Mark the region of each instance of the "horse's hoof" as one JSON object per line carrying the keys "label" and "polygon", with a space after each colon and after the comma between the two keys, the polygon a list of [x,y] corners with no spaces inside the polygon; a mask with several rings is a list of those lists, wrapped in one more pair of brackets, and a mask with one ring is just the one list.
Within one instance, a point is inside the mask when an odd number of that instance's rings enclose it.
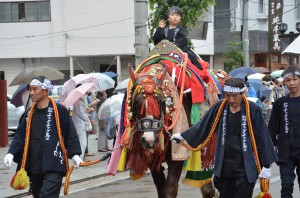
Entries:
{"label": "horse's hoof", "polygon": [[209,183],[204,185],[200,188],[203,198],[212,198],[214,197],[216,193],[215,192],[215,188],[211,182]]}

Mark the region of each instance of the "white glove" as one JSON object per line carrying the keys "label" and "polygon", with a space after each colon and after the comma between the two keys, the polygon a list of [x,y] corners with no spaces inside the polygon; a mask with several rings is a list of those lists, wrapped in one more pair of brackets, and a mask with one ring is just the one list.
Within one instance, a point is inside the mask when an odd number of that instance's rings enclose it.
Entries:
{"label": "white glove", "polygon": [[4,160],[4,164],[6,168],[10,168],[12,163],[13,157],[13,155],[9,153],[5,156]]}
{"label": "white glove", "polygon": [[74,155],[72,158],[73,163],[74,161],[75,166],[73,167],[77,168],[81,167],[80,166],[81,161],[82,163],[82,159],[78,156],[80,155]]}
{"label": "white glove", "polygon": [[180,133],[176,133],[178,134],[173,134],[170,139],[172,142],[172,139],[174,143],[179,143],[180,141],[184,141],[185,140],[181,135]]}
{"label": "white glove", "polygon": [[272,169],[263,167],[259,175],[258,174],[258,178],[263,178],[267,179],[271,178],[271,170]]}

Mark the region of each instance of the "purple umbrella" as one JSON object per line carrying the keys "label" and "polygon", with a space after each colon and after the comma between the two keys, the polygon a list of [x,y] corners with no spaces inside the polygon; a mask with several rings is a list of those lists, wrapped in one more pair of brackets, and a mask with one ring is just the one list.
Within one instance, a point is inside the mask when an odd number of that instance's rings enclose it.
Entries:
{"label": "purple umbrella", "polygon": [[22,101],[22,96],[24,92],[28,90],[28,85],[26,84],[22,84],[20,85],[19,85],[17,90],[14,93],[12,97],[11,103],[16,107],[19,107],[24,105]]}

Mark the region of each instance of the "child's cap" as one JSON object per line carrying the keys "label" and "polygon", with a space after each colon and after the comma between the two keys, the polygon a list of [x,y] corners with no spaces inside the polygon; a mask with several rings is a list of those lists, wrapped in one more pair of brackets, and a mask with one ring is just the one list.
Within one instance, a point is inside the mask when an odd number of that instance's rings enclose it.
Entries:
{"label": "child's cap", "polygon": [[176,13],[174,14],[178,14],[182,17],[180,18],[183,18],[183,14],[181,10],[178,6],[173,6],[170,8],[169,9],[167,12],[167,16],[169,16],[171,14]]}

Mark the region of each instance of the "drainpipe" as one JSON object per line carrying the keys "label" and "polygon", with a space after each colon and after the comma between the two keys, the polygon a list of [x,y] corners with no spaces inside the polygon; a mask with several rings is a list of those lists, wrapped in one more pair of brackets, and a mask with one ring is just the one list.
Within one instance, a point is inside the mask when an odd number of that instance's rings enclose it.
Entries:
{"label": "drainpipe", "polygon": [[74,75],[74,69],[73,58],[71,55],[70,60],[70,77],[73,77]]}

